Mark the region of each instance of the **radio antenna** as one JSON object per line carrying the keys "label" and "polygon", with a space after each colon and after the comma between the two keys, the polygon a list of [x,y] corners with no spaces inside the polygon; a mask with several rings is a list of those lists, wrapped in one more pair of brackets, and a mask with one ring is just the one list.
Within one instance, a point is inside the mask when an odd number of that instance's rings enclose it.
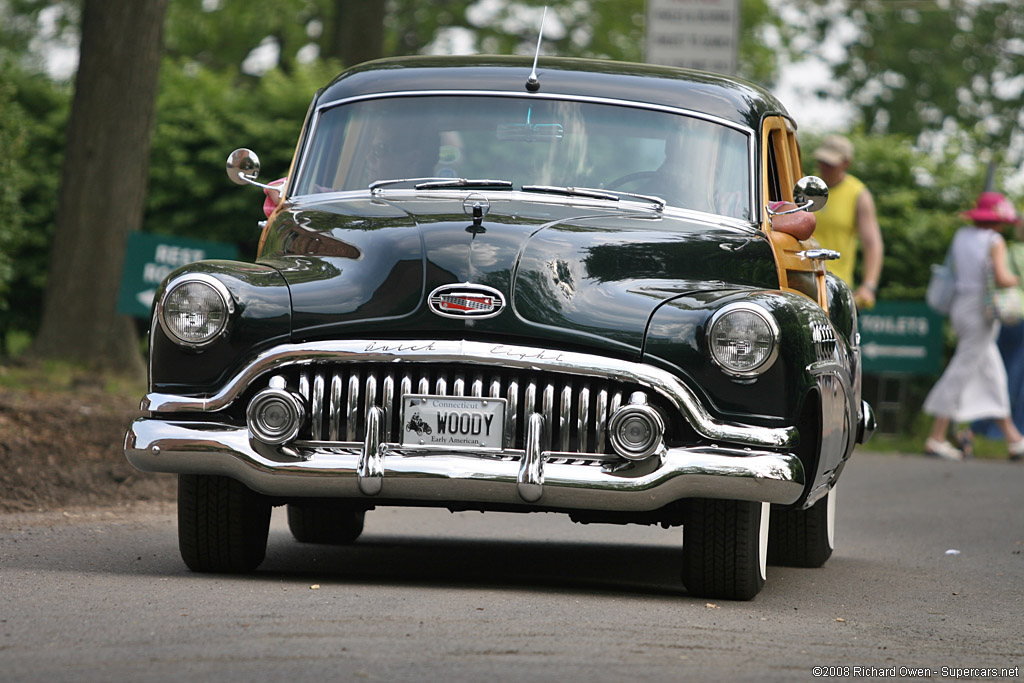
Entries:
{"label": "radio antenna", "polygon": [[546,17],[547,7],[545,5],[542,17],[535,54],[532,71],[527,80],[526,85],[527,92],[538,92],[540,85],[536,70]]}

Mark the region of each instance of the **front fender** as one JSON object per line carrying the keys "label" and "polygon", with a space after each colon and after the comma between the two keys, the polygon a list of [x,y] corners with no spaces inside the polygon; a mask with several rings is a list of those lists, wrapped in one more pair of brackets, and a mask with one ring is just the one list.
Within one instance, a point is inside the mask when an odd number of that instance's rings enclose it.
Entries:
{"label": "front fender", "polygon": [[258,264],[228,261],[200,261],[175,270],[164,280],[156,294],[156,302],[160,301],[169,282],[192,273],[200,273],[214,277],[226,286],[233,300],[235,311],[223,336],[209,345],[197,350],[183,348],[168,337],[155,314],[151,323],[149,377],[150,392],[199,394],[212,392],[252,354],[262,349],[288,340],[291,329],[291,310],[289,290],[281,274],[273,268]]}
{"label": "front fender", "polygon": [[[807,496],[821,495],[854,447],[860,405],[856,347],[851,340],[816,303],[804,296],[775,290],[694,292],[665,303],[652,317],[645,342],[645,362],[663,366],[681,377],[705,400],[710,412],[720,419],[749,422],[769,426],[797,426],[800,435],[798,453],[810,477]],[[772,314],[779,328],[779,353],[771,367],[753,378],[729,376],[712,361],[708,346],[708,328],[712,315],[724,305],[741,301],[755,304]]]}
{"label": "front fender", "polygon": [[[835,365],[836,372],[845,369],[847,355],[831,357],[836,337],[834,328],[827,316],[814,302],[800,295],[774,290],[717,290],[691,293],[674,299],[661,306],[650,319],[645,342],[645,361],[666,366],[687,377],[694,386],[706,396],[712,411],[725,418],[739,415],[792,424],[796,422],[803,396],[816,385],[812,365],[822,361]],[[775,318],[779,328],[779,354],[772,366],[761,375],[751,378],[738,378],[727,374],[713,362],[708,347],[708,325],[713,314],[725,305],[740,301],[754,303],[767,311]]]}

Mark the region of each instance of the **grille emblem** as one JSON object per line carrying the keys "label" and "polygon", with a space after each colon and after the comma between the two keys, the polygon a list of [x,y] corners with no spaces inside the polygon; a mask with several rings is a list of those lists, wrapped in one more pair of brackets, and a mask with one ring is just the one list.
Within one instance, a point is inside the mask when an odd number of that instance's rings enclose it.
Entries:
{"label": "grille emblem", "polygon": [[431,310],[439,316],[452,318],[489,318],[497,315],[504,309],[505,303],[504,296],[497,290],[487,286],[464,283],[453,285],[446,285],[436,288],[430,295],[428,301]]}

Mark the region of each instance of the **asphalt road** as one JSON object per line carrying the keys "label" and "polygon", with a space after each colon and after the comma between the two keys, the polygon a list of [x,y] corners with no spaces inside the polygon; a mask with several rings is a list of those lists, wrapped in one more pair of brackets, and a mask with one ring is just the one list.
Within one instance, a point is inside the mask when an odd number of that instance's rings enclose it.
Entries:
{"label": "asphalt road", "polygon": [[840,481],[836,552],[823,569],[770,568],[765,590],[752,602],[713,604],[688,596],[678,582],[680,529],[574,525],[562,516],[381,509],[368,514],[366,534],[351,548],[310,547],[292,542],[280,510],[275,512],[267,561],[255,576],[227,577],[189,574],[178,557],[172,506],[0,516],[0,681],[390,681],[555,681],[812,680],[822,674],[908,678],[924,667],[933,679],[954,678],[957,669],[993,667],[995,672],[972,671],[971,680],[1018,680],[1024,661],[1024,466],[992,461],[962,463],[857,453]]}

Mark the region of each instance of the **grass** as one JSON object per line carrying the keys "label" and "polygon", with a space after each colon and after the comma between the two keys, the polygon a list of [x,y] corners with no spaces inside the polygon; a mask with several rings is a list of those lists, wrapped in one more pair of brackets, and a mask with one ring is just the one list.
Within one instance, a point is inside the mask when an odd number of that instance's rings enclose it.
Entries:
{"label": "grass", "polygon": [[105,393],[112,396],[129,397],[135,399],[145,394],[146,385],[144,380],[112,372],[101,372],[76,364],[65,361],[51,360],[27,360],[23,355],[0,364],[0,388],[18,391],[35,391],[49,393],[76,392],[84,387],[99,388]]}
{"label": "grass", "polygon": [[[924,442],[928,435],[928,430],[930,426],[930,419],[924,415],[919,415],[914,421],[913,427],[900,434],[876,432],[868,443],[860,448],[868,451],[886,453],[924,454]],[[981,459],[1007,459],[1007,450],[1005,441],[1001,439],[992,439],[974,433],[973,441],[974,457]]]}

